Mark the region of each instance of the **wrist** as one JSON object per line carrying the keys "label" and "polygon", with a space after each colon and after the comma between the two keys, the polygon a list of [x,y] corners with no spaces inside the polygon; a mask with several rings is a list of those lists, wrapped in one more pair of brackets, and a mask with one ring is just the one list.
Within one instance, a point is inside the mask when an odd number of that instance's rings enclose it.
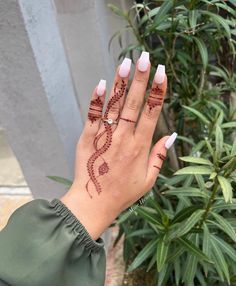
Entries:
{"label": "wrist", "polygon": [[117,217],[118,213],[111,209],[111,207],[106,204],[101,195],[98,196],[91,199],[85,191],[79,190],[79,187],[73,184],[69,191],[60,199],[67,207],[76,217],[80,222],[86,229],[90,235],[96,241],[101,235],[114,220]]}

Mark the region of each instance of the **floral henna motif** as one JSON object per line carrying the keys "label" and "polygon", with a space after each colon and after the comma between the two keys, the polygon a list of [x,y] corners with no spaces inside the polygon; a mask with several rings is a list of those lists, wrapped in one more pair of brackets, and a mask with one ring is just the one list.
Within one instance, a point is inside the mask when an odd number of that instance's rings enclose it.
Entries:
{"label": "floral henna motif", "polygon": [[161,106],[162,105],[163,97],[164,93],[162,89],[157,86],[152,88],[149,96],[147,100],[147,105],[148,103],[149,109],[150,111],[157,106]]}
{"label": "floral henna motif", "polygon": [[88,114],[88,119],[92,122],[90,123],[94,123],[97,120],[101,118],[102,111],[103,107],[103,103],[101,99],[98,96],[98,98],[91,101]]}
{"label": "floral henna motif", "polygon": [[[98,180],[98,177],[103,175],[109,172],[109,167],[107,163],[102,156],[110,147],[112,142],[112,137],[113,131],[112,127],[113,125],[105,121],[104,124],[105,130],[96,136],[94,140],[93,145],[95,149],[95,151],[89,159],[87,163],[87,168],[88,174],[90,179],[88,181],[86,185],[86,189],[90,197],[92,198],[90,191],[89,184],[91,180],[98,194],[102,191],[101,186]],[[122,80],[119,90],[117,90],[118,86],[118,83],[115,84],[114,89],[114,93],[113,97],[109,100],[104,116],[105,119],[109,119],[108,118],[109,111],[113,108],[115,104],[119,104],[119,100],[125,95],[126,85],[126,83]],[[98,168],[98,175],[95,174],[95,169],[94,167],[95,163],[100,157],[103,161],[103,162]],[[106,140],[104,144],[100,147],[98,147],[98,146],[100,139],[104,137],[105,136],[106,136]],[[117,118],[114,120],[118,120],[120,115],[120,108],[119,111]]]}

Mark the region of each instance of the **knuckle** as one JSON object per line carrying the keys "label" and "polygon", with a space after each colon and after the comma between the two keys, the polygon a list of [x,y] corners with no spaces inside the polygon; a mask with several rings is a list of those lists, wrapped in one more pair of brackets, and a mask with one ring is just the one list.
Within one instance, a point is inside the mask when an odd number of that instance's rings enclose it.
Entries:
{"label": "knuckle", "polygon": [[144,75],[146,74],[136,73],[134,77],[134,81],[139,82],[143,84],[146,84],[148,79],[147,76]]}
{"label": "knuckle", "polygon": [[126,107],[131,110],[136,111],[140,109],[141,103],[135,99],[131,98],[128,97],[126,101]]}

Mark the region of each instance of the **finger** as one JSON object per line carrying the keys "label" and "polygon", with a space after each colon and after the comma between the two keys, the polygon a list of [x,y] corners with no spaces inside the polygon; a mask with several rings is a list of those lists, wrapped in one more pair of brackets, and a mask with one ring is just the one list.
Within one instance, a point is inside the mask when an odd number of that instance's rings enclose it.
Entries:
{"label": "finger", "polygon": [[136,121],[137,121],[141,106],[142,106],[148,82],[150,72],[150,68],[149,53],[143,51],[136,65],[135,74],[126,99],[119,120],[119,124],[117,128],[117,132],[126,132],[129,130],[133,132],[134,130]]}
{"label": "finger", "polygon": [[146,178],[146,181],[149,186],[153,186],[158,176],[162,166],[164,159],[165,161],[167,151],[173,144],[176,139],[177,135],[176,131],[170,136],[166,136],[160,139],[153,147],[149,156],[148,167]]}
{"label": "finger", "polygon": [[114,120],[118,120],[119,117],[122,109],[125,97],[126,91],[126,87],[128,82],[131,66],[131,61],[129,58],[125,58],[121,64],[117,69],[117,71],[115,76],[111,93],[109,97],[108,103],[104,114],[104,118],[107,119],[109,118]]}
{"label": "finger", "polygon": [[94,136],[98,132],[102,116],[103,107],[104,105],[106,93],[106,81],[104,80],[100,80],[99,84],[97,86],[94,90],[92,96],[88,112],[88,116],[85,125],[84,131],[88,137],[89,134],[90,135]]}
{"label": "finger", "polygon": [[137,126],[135,131],[135,135],[137,138],[137,140],[141,140],[142,138],[146,139],[147,144],[150,144],[160,113],[162,109],[165,95],[167,87],[167,78],[165,74],[165,66],[159,64],[155,75],[150,93],[145,104]]}

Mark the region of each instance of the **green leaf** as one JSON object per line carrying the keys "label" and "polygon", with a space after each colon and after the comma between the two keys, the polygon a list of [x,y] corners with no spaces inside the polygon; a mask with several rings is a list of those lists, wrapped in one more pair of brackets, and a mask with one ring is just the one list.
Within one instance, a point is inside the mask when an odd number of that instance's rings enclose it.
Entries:
{"label": "green leaf", "polygon": [[126,211],[120,215],[117,221],[117,224],[120,224],[127,220],[132,214],[133,216],[133,212],[129,210]]}
{"label": "green leaf", "polygon": [[214,212],[211,211],[212,216],[215,218],[218,223],[218,224],[213,221],[210,222],[214,224],[217,226],[223,231],[235,242],[236,242],[236,233],[235,231],[228,221],[224,218],[218,214]]}
{"label": "green leaf", "polygon": [[222,272],[223,272],[226,279],[227,279],[228,285],[230,285],[230,278],[229,271],[226,260],[225,259],[223,255],[219,246],[219,245],[216,244],[214,239],[211,239],[210,244],[211,242],[212,252],[214,256],[214,261],[216,266],[217,265],[219,266],[216,268],[220,268]]}
{"label": "green leaf", "polygon": [[213,171],[213,169],[209,167],[203,166],[188,166],[190,167],[186,167],[181,169],[174,173],[174,175],[178,175],[191,174],[196,175],[194,174],[206,175],[210,175]]}
{"label": "green leaf", "polygon": [[181,245],[185,247],[185,249],[189,251],[195,255],[200,259],[205,261],[209,263],[213,263],[200,249],[189,240],[186,238],[179,238],[177,239]]}
{"label": "green leaf", "polygon": [[[194,285],[193,283],[195,275],[196,275],[197,266],[198,260],[197,256],[193,255],[192,253],[188,253],[186,262],[183,277],[184,282],[185,280],[185,285]],[[198,248],[199,240],[199,236],[197,233],[195,236],[195,243]]]}
{"label": "green leaf", "polygon": [[217,236],[213,235],[211,235],[211,239],[215,241],[216,244],[220,247],[221,251],[225,253],[235,262],[236,262],[236,250],[229,244],[224,240]]}
{"label": "green leaf", "polygon": [[172,221],[172,224],[174,224],[182,221],[185,220],[185,219],[190,217],[195,211],[200,209],[202,207],[199,205],[193,205],[188,207],[187,207],[178,212],[175,216]]}
{"label": "green leaf", "polygon": [[195,163],[199,164],[212,166],[213,164],[212,162],[207,159],[199,158],[197,157],[186,156],[182,157],[178,157],[183,161],[193,163]]}
{"label": "green leaf", "polygon": [[149,257],[153,254],[154,254],[155,250],[157,246],[157,239],[150,241],[139,253],[131,264],[128,269],[128,273],[129,272],[135,269],[139,266]]}
{"label": "green leaf", "polygon": [[201,38],[193,37],[193,39],[195,42],[199,50],[202,60],[202,63],[205,70],[208,64],[208,53],[207,48],[205,44]]}
{"label": "green leaf", "polygon": [[127,17],[127,13],[124,12],[116,6],[112,4],[108,4],[107,7],[111,9],[113,13],[121,17],[126,19]]}
{"label": "green leaf", "polygon": [[[204,222],[203,227],[203,246],[202,244],[203,249],[203,253],[209,257],[210,257],[210,233],[208,228],[206,224]],[[203,267],[205,275],[206,276],[207,276],[209,269],[208,265],[204,264]]]}
{"label": "green leaf", "polygon": [[236,138],[233,143],[233,145],[231,151],[231,155],[236,155]]}
{"label": "green leaf", "polygon": [[126,239],[137,236],[141,237],[143,236],[147,237],[147,235],[152,234],[155,232],[151,229],[139,229],[134,231],[125,237],[128,238]]}
{"label": "green leaf", "polygon": [[165,264],[168,252],[169,247],[169,243],[166,241],[166,237],[164,234],[163,238],[162,236],[158,242],[157,253],[156,264],[157,262],[157,269],[159,273],[163,268],[164,264]]}
{"label": "green leaf", "polygon": [[236,128],[236,121],[232,121],[234,122],[228,122],[221,125],[221,128]]}
{"label": "green leaf", "polygon": [[183,108],[189,111],[195,115],[204,123],[208,125],[209,125],[210,122],[209,121],[204,115],[197,110],[191,107],[183,105]]}
{"label": "green leaf", "polygon": [[222,26],[226,33],[226,35],[229,39],[231,38],[231,34],[229,25],[227,23],[224,18],[217,14],[211,13],[213,12],[205,11],[201,11],[201,13],[206,15],[210,17],[210,20],[216,24],[218,26]]}
{"label": "green leaf", "polygon": [[173,5],[172,1],[164,1],[162,5],[161,5],[159,10],[156,14],[156,15],[154,19],[153,27],[157,27],[160,23],[162,23],[165,18],[168,17],[167,13],[169,12]]}
{"label": "green leaf", "polygon": [[74,182],[70,180],[62,177],[56,176],[48,176],[46,177],[52,180],[67,186],[70,187],[71,187],[71,186],[73,183]]}
{"label": "green leaf", "polygon": [[167,195],[183,196],[198,197],[202,197],[207,198],[208,196],[207,194],[197,188],[188,187],[186,188],[182,187],[184,188],[174,188],[170,190],[163,192],[162,193],[162,194]]}
{"label": "green leaf", "polygon": [[138,207],[136,210],[136,212],[148,222],[155,225],[158,229],[164,229],[164,228],[160,222],[159,223],[157,216],[156,218],[156,214],[153,214],[149,212],[143,207]]}
{"label": "green leaf", "polygon": [[193,146],[196,144],[194,142],[193,139],[185,137],[186,136],[182,136],[178,135],[178,138],[176,139],[181,140],[188,143]]}
{"label": "green leaf", "polygon": [[232,191],[232,187],[230,183],[227,179],[222,176],[217,176],[217,178],[221,187],[226,204],[227,203],[232,203],[233,195]]}
{"label": "green leaf", "polygon": [[174,238],[183,236],[184,235],[190,231],[200,220],[200,219],[205,211],[206,210],[196,210],[187,220],[178,227],[178,229],[173,230],[173,232],[170,231],[169,233],[169,237],[168,237],[170,240]]}
{"label": "green leaf", "polygon": [[219,159],[223,150],[223,134],[221,129],[219,125],[217,123],[216,125],[215,138],[216,148],[216,152],[218,156],[217,156]]}
{"label": "green leaf", "polygon": [[217,201],[212,207],[212,211],[217,211],[228,210],[226,211],[231,210],[236,210],[236,200],[234,199],[233,198],[232,203],[228,204],[230,203],[225,203],[225,201],[219,201],[221,202]]}

